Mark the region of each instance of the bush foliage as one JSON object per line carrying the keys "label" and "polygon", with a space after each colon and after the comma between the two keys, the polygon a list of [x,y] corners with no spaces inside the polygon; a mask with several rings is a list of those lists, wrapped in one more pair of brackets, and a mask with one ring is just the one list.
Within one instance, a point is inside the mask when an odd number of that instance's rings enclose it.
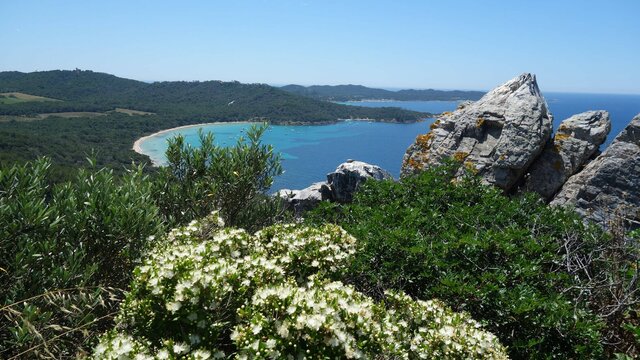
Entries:
{"label": "bush foliage", "polygon": [[417,302],[400,293],[388,293],[388,303],[377,303],[342,283],[325,281],[321,274],[336,275],[342,272],[355,252],[356,240],[334,224],[311,228],[298,225],[275,225],[251,236],[242,229],[217,228],[223,221],[214,213],[202,222],[193,221],[188,226],[172,230],[136,271],[131,291],[127,296],[117,320],[117,327],[102,338],[94,353],[96,359],[145,358],[174,358],[195,359],[235,357],[241,359],[318,358],[477,358],[498,359],[507,358],[504,349],[493,335],[480,329],[480,325],[466,315],[454,313],[437,301]]}
{"label": "bush foliage", "polygon": [[1,305],[0,330],[0,357],[6,358],[28,350],[30,356],[68,357],[91,341],[86,331],[100,331],[105,316],[116,304],[109,299],[119,291],[108,288],[122,288],[128,283],[136,260],[140,257],[149,237],[162,231],[149,180],[140,167],[133,169],[120,178],[115,178],[111,170],[86,169],[80,171],[74,181],[54,186],[50,185],[49,160],[42,159],[35,162],[0,170],[0,269]]}
{"label": "bush foliage", "polygon": [[261,143],[261,138],[268,126],[251,126],[246,134],[246,138],[240,138],[234,147],[221,147],[214,144],[213,134],[199,132],[200,146],[195,148],[186,143],[182,135],[169,140],[169,145],[166,152],[168,165],[159,169],[154,184],[160,209],[169,224],[185,224],[194,219],[202,218],[216,209],[221,209],[221,215],[227,224],[246,228],[253,231],[275,222],[278,215],[284,215],[279,200],[265,195],[272,185],[274,177],[281,175],[280,155],[275,153],[272,146]]}
{"label": "bush foliage", "polygon": [[200,151],[185,146],[181,139],[174,140],[168,154],[172,165],[151,176],[144,173],[142,167],[132,167],[117,175],[113,170],[97,168],[93,160],[87,169],[77,170],[70,181],[56,184],[48,158],[0,169],[0,310],[0,358],[33,357],[63,358],[81,354],[92,347],[96,338],[111,322],[122,293],[129,284],[135,267],[154,242],[153,238],[177,223],[184,223],[221,205],[226,209],[221,213],[229,222],[255,229],[271,223],[282,216],[278,202],[264,194],[275,175],[279,173],[279,160],[270,147],[261,144],[259,138],[265,128],[249,131],[249,143],[241,142],[234,148],[224,149],[213,146],[211,136],[203,136],[205,145]]}
{"label": "bush foliage", "polygon": [[[566,267],[568,259],[587,253],[598,243],[606,242],[607,237],[598,229],[586,227],[572,212],[550,208],[532,194],[512,198],[470,176],[462,179],[453,178],[457,165],[453,164],[396,182],[368,182],[357,194],[352,204],[343,206],[326,204],[309,215],[307,220],[312,223],[335,222],[362,241],[362,245],[343,280],[369,295],[380,298],[386,289],[398,289],[421,299],[439,298],[456,310],[468,312],[499,337],[514,358],[596,358],[602,356],[601,334],[602,322],[590,309],[590,300],[581,289],[580,273]],[[574,254],[568,254],[563,247],[568,238],[580,240]]]}

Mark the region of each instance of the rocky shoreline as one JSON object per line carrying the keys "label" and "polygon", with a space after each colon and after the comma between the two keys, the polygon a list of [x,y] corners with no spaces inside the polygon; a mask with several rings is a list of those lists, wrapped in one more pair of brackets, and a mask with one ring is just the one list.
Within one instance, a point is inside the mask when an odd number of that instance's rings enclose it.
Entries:
{"label": "rocky shoreline", "polygon": [[[553,117],[539,89],[535,75],[525,73],[492,90],[476,102],[462,102],[455,111],[440,115],[427,134],[419,135],[407,150],[403,160],[401,176],[410,176],[453,159],[462,163],[458,176],[471,172],[480,177],[483,182],[499,187],[507,194],[515,195],[525,192],[535,192],[553,206],[573,206],[582,217],[607,228],[615,221],[624,223],[625,227],[640,228],[640,114],[634,117],[628,126],[619,134],[601,155],[599,150],[611,129],[611,120],[608,112],[604,110],[589,111],[572,116],[561,123],[556,134],[552,136]],[[350,195],[338,197],[335,189],[344,187],[329,174],[325,183],[317,183],[303,190],[285,190],[279,194],[299,214],[324,200],[347,202],[363,181],[388,179],[380,174],[386,172],[377,166],[351,160],[339,166],[335,172],[353,178],[345,188]],[[365,169],[376,168],[375,175]]]}

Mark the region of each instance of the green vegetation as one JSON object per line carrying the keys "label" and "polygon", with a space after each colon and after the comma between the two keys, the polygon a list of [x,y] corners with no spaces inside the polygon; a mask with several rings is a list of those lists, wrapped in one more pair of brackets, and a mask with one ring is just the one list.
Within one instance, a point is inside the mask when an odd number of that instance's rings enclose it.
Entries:
{"label": "green vegetation", "polygon": [[338,279],[355,286],[359,291],[374,297],[381,297],[387,289],[396,289],[421,299],[439,298],[456,311],[465,311],[481,322],[507,346],[510,356],[517,358],[598,358],[603,356],[603,345],[607,344],[606,353],[614,352],[622,330],[616,322],[622,318],[625,310],[632,310],[638,303],[636,278],[638,259],[637,243],[623,243],[593,227],[586,227],[572,212],[550,208],[533,195],[511,198],[502,195],[499,190],[480,184],[478,179],[471,177],[454,181],[455,164],[396,182],[369,182],[357,193],[353,205],[327,204],[307,215],[310,223],[336,223],[360,240],[360,248],[346,276]]}
{"label": "green vegetation", "polygon": [[129,280],[135,262],[140,256],[149,236],[156,235],[162,230],[158,210],[153,201],[149,179],[139,168],[132,169],[121,178],[115,178],[111,170],[81,169],[73,181],[51,187],[48,160],[38,161],[0,170],[0,286],[3,290],[0,294],[0,358],[28,358],[36,356],[57,358],[81,353],[90,349],[92,340],[89,334],[102,332],[118,305],[115,300]]}
{"label": "green vegetation", "polygon": [[285,215],[279,199],[264,195],[272,185],[274,177],[281,174],[280,156],[275,153],[271,145],[263,145],[260,140],[267,128],[266,124],[260,127],[253,126],[247,131],[246,140],[241,137],[235,147],[224,148],[214,145],[213,135],[200,133],[201,147],[195,148],[185,144],[182,136],[170,139],[167,151],[168,165],[159,169],[155,177],[154,189],[161,212],[167,216],[167,224],[185,224],[191,220],[201,218],[215,210],[220,209],[222,218],[230,226],[244,227],[251,231],[255,231],[266,225],[272,224]]}
{"label": "green vegetation", "polygon": [[26,94],[18,92],[10,92],[6,93],[0,93],[0,104],[13,104],[25,102],[31,102],[36,101],[34,102],[51,101],[58,101],[58,100],[37,96]]}
{"label": "green vegetation", "polygon": [[[43,159],[9,167],[0,167],[0,286],[0,358],[62,358],[85,354],[95,345],[96,336],[110,327],[121,297],[130,282],[135,267],[154,243],[153,239],[168,228],[187,221],[184,214],[203,214],[217,204],[230,204],[236,200],[241,201],[222,213],[230,221],[252,229],[268,225],[283,215],[279,209],[279,203],[262,193],[279,168],[277,158],[269,147],[260,144],[259,135],[265,130],[256,128],[248,132],[250,143],[231,149],[205,147],[210,153],[202,154],[191,149],[173,146],[169,156],[176,166],[165,169],[152,177],[143,173],[142,167],[128,168],[119,177],[111,169],[98,169],[93,160],[88,168],[76,171],[71,181],[51,185],[58,180],[53,177],[49,160]],[[209,160],[222,161],[233,170],[231,174],[215,175]],[[185,189],[201,189],[203,194],[190,193]],[[185,193],[175,192],[177,186]],[[210,180],[213,186],[204,186]],[[182,202],[183,198],[194,202]]]}
{"label": "green vegetation", "polygon": [[10,164],[48,155],[52,160],[55,173],[63,175],[83,163],[86,156],[94,150],[98,166],[107,166],[119,171],[133,160],[139,162],[149,158],[137,154],[131,149],[134,141],[141,136],[172,127],[215,121],[265,121],[273,123],[307,123],[318,124],[334,122],[340,119],[367,118],[386,121],[411,122],[428,115],[396,108],[368,108],[342,105],[319,101],[300,96],[263,84],[241,84],[237,82],[208,81],[204,82],[170,82],[148,83],[120,78],[107,74],[76,70],[72,71],[52,71],[28,73],[0,72],[0,92],[20,92],[62,100],[58,101],[32,101],[8,104],[0,102],[0,164]]}
{"label": "green vegetation", "polygon": [[104,336],[95,350],[95,359],[158,358],[205,359],[210,358],[267,359],[300,358],[465,358],[481,356],[486,359],[507,359],[504,350],[493,335],[479,329],[480,325],[465,314],[456,314],[439,302],[417,302],[402,293],[389,293],[387,303],[377,303],[341,283],[327,281],[321,276],[341,273],[356,250],[356,240],[339,227],[330,225],[314,228],[297,225],[279,225],[267,228],[253,236],[242,230],[219,228],[224,222],[214,214],[201,222],[193,221],[188,226],[172,230],[148,256],[143,265],[137,268],[131,290],[122,305],[115,329]]}
{"label": "green vegetation", "polygon": [[[223,354],[261,358],[320,353],[343,358],[352,355],[410,358],[505,358],[505,353],[514,358],[576,358],[629,357],[638,356],[638,298],[639,232],[625,233],[619,225],[611,234],[586,225],[569,210],[550,208],[533,195],[511,198],[471,176],[456,180],[457,162],[396,182],[367,182],[350,205],[325,204],[308,214],[305,225],[281,225],[291,221],[277,200],[264,193],[280,170],[279,157],[259,140],[265,128],[255,127],[233,148],[216,148],[210,136],[201,134],[203,148],[189,148],[180,137],[172,140],[167,153],[170,165],[148,175],[141,166],[125,167],[121,173],[97,165],[95,159],[64,182],[59,183],[48,159],[0,168],[0,336],[0,358],[68,358],[93,354],[97,358],[117,358],[122,355],[198,358]],[[124,125],[136,117],[118,113]]]}
{"label": "green vegetation", "polygon": [[306,87],[298,85],[288,85],[280,88],[292,93],[309,97],[314,99],[326,101],[349,101],[372,100],[422,101],[429,101],[436,100],[441,101],[464,100],[479,100],[484,94],[484,92],[478,91],[465,91],[455,90],[449,91],[428,89],[426,90],[405,90],[393,91],[366,87],[359,85],[339,85],[335,86],[321,85],[310,86]]}

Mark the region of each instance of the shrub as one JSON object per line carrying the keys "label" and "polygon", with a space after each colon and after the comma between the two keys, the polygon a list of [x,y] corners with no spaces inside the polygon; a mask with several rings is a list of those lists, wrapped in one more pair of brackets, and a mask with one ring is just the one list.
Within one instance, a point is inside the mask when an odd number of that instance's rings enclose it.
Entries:
{"label": "shrub", "polygon": [[252,236],[243,230],[217,227],[222,223],[215,212],[201,222],[193,221],[188,226],[172,230],[135,272],[132,288],[121,308],[116,328],[104,335],[94,352],[95,359],[148,358],[172,358],[195,359],[236,357],[240,359],[313,358],[415,358],[464,358],[475,357],[500,359],[506,357],[504,349],[494,336],[479,329],[480,325],[463,314],[456,314],[438,302],[415,302],[405,295],[398,293],[389,293],[389,303],[379,303],[341,283],[327,281],[323,276],[340,276],[355,252],[356,240],[340,228],[331,224],[315,228],[298,225],[282,225],[270,227]]}
{"label": "shrub", "polygon": [[273,223],[283,214],[280,201],[264,194],[272,185],[274,177],[281,174],[280,156],[274,152],[272,146],[261,144],[261,137],[268,126],[252,126],[247,132],[246,139],[240,138],[234,147],[220,147],[215,145],[213,135],[199,132],[200,148],[192,147],[180,136],[170,139],[168,148],[166,152],[168,165],[160,169],[155,180],[155,190],[158,195],[157,202],[167,223],[175,225],[183,225],[196,218],[202,218],[216,209],[220,209],[221,215],[229,225],[244,227],[252,231]]}
{"label": "shrub", "polygon": [[[586,227],[573,213],[560,209],[553,209],[531,194],[509,198],[493,187],[482,185],[476,177],[454,178],[458,164],[450,164],[398,181],[367,182],[356,195],[353,203],[348,205],[324,204],[306,216],[310,224],[332,222],[340,225],[360,240],[361,246],[345,276],[339,278],[371,296],[382,298],[387,289],[400,290],[420,299],[439,298],[456,310],[468,312],[499,337],[514,358],[596,358],[602,355],[601,332],[602,323],[589,308],[589,300],[579,288],[581,274],[565,267],[566,259],[586,254],[597,244],[607,240],[600,230]],[[580,246],[573,249],[575,254],[566,254],[563,245],[568,237],[579,240]]]}
{"label": "shrub", "polygon": [[57,358],[71,356],[92,345],[91,332],[100,331],[110,319],[116,305],[114,298],[120,295],[120,288],[130,281],[131,273],[150,236],[160,233],[162,227],[151,194],[151,187],[141,168],[130,169],[122,178],[115,178],[110,170],[82,169],[72,182],[50,186],[49,160],[41,159],[37,161],[0,169],[0,270],[0,357],[46,357]]}

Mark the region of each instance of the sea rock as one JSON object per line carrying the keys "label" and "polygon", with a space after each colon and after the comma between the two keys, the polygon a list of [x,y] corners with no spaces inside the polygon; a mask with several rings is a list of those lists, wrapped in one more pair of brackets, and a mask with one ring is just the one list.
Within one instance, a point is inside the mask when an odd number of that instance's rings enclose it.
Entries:
{"label": "sea rock", "polygon": [[370,179],[378,180],[393,179],[393,177],[385,170],[378,166],[359,161],[349,160],[347,162],[340,164],[334,172],[327,174],[327,181],[331,189],[333,201],[344,203],[351,201],[355,192],[362,183]]}
{"label": "sea rock", "polygon": [[326,182],[319,182],[301,190],[292,190],[286,189],[280,190],[277,194],[284,201],[287,208],[292,208],[297,217],[306,211],[313,209],[323,200],[329,200],[332,198],[332,194],[331,190]]}
{"label": "sea rock", "polygon": [[550,200],[562,186],[568,178],[580,170],[598,150],[600,146],[605,140],[611,128],[611,122],[607,111],[589,111],[569,117],[561,123],[555,136],[546,146],[542,153],[529,168],[529,174],[525,182],[524,190],[538,192],[545,200]]}
{"label": "sea rock", "polygon": [[581,215],[608,228],[610,221],[616,221],[616,217],[624,219],[627,226],[634,228],[640,227],[640,114],[638,114],[624,130],[620,133],[603,153],[591,162],[580,172],[569,178],[551,204],[574,206]]}
{"label": "sea rock", "polygon": [[[476,102],[464,106],[451,113],[442,115],[432,126],[432,130],[427,134],[417,136],[415,143],[408,148],[403,160],[401,176],[405,176],[419,172],[430,166],[442,164],[446,158],[453,158],[464,162],[467,168],[471,168],[487,183],[498,186],[506,191],[510,191],[522,176],[533,161],[542,151],[552,132],[552,116],[539,89],[534,75],[525,73],[492,90]],[[464,172],[461,168],[459,176]]]}

